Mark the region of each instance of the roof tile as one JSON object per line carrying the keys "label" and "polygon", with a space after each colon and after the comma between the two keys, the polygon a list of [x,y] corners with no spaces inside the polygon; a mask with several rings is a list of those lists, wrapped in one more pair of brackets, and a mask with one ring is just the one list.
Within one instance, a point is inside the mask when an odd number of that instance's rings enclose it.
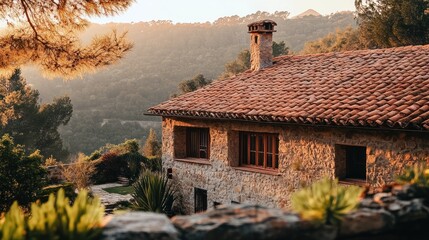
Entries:
{"label": "roof tile", "polygon": [[337,125],[385,128],[403,128],[429,131],[429,45],[384,49],[355,51],[297,56],[286,56],[275,58],[273,66],[255,72],[249,71],[225,80],[215,82],[204,88],[169,100],[149,109],[150,113],[158,115],[250,120],[251,121],[272,121],[305,124],[314,124]]}

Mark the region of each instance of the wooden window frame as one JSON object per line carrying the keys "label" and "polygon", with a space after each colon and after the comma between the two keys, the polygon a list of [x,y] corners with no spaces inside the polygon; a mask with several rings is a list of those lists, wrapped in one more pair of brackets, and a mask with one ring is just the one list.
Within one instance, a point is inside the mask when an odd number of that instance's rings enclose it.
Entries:
{"label": "wooden window frame", "polygon": [[[239,166],[249,168],[261,169],[262,170],[277,171],[279,167],[279,135],[275,133],[251,132],[239,131]],[[269,164],[269,157],[271,154],[271,164]],[[260,144],[260,140],[262,140],[262,145]],[[252,154],[255,158],[253,160]]]}
{"label": "wooden window frame", "polygon": [[[210,133],[209,128],[187,127],[186,130],[186,158],[195,159],[202,159],[206,160],[210,158]],[[197,144],[196,146],[190,144]]]}
{"label": "wooden window frame", "polygon": [[335,169],[336,175],[342,183],[349,184],[358,185],[362,185],[366,184],[367,178],[367,146],[361,146],[351,145],[335,144]]}

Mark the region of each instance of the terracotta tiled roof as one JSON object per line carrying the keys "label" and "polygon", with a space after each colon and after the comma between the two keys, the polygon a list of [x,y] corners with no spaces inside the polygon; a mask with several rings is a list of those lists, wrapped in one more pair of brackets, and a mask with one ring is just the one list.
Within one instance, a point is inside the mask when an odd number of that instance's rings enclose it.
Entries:
{"label": "terracotta tiled roof", "polygon": [[331,125],[423,130],[429,132],[429,45],[395,48],[297,56],[285,56],[274,59],[274,66],[255,72],[249,71],[223,81],[217,81],[202,89],[169,100],[149,109],[149,113],[165,116],[175,116],[200,117],[218,119],[234,119],[267,122],[280,122],[304,124]]}

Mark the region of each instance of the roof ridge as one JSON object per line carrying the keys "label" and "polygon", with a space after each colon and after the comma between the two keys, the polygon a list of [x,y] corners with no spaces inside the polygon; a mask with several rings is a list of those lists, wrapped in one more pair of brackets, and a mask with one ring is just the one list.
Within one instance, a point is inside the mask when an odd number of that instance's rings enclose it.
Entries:
{"label": "roof ridge", "polygon": [[429,44],[424,44],[426,45],[411,45],[396,47],[383,48],[371,49],[367,49],[351,50],[345,51],[329,52],[323,53],[301,54],[295,54],[276,56],[278,57],[273,58],[273,61],[277,61],[282,60],[287,58],[298,57],[316,57],[321,56],[342,55],[349,55],[356,54],[356,55],[364,53],[371,53],[390,52],[403,51],[405,50],[417,48],[428,48],[429,50]]}

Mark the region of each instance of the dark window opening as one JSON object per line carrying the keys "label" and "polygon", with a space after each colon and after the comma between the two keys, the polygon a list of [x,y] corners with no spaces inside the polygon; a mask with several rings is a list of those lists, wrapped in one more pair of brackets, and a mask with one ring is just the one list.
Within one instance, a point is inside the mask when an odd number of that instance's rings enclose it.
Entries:
{"label": "dark window opening", "polygon": [[278,169],[279,163],[279,156],[278,152],[279,146],[279,141],[278,134],[266,133],[240,132],[239,137],[239,143],[240,151],[239,153],[240,165],[245,166],[249,166],[262,168],[269,169]]}
{"label": "dark window opening", "polygon": [[202,189],[198,188],[194,188],[194,199],[195,213],[202,212],[207,210],[207,190]]}
{"label": "dark window opening", "polygon": [[199,158],[203,158],[208,159],[209,157],[209,129],[207,128],[187,128],[186,137],[186,156],[188,157]]}
{"label": "dark window opening", "polygon": [[222,205],[222,203],[214,201],[213,203],[213,207],[216,208],[218,206]]}
{"label": "dark window opening", "polygon": [[264,29],[267,30],[272,30],[272,24],[268,23],[265,23],[264,25]]}
{"label": "dark window opening", "polygon": [[258,36],[254,36],[256,37],[254,38],[256,45],[258,42]]}
{"label": "dark window opening", "polygon": [[350,146],[346,146],[346,177],[347,179],[351,179],[366,180],[366,147]]}

